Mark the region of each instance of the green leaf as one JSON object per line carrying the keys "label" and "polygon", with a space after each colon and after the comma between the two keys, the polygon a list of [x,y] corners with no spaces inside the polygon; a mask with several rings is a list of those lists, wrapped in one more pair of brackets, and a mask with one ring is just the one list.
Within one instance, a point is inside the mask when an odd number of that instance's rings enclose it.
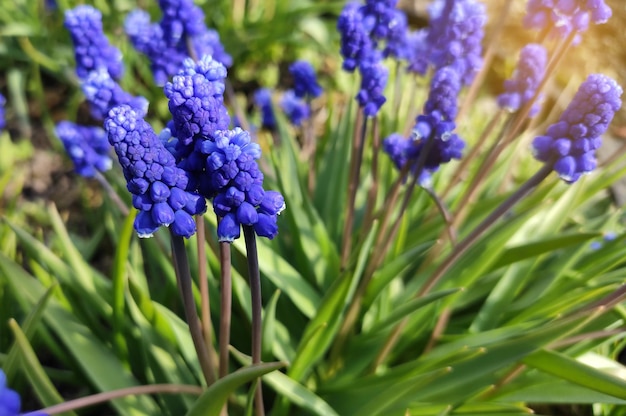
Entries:
{"label": "green leaf", "polygon": [[254,365],[240,369],[220,379],[210,386],[194,404],[187,414],[187,416],[219,416],[223,407],[227,400],[229,395],[233,393],[238,387],[255,379],[263,375],[285,366],[285,363],[263,363]]}
{"label": "green leaf", "polygon": [[277,289],[265,308],[264,311],[262,323],[262,358],[267,361],[272,354],[272,350],[273,346],[276,341],[275,337],[276,327],[276,305],[281,292]]}
{"label": "green leaf", "polygon": [[626,401],[626,381],[603,372],[584,364],[561,353],[544,349],[541,349],[532,354],[525,357],[523,361],[529,366],[557,377],[589,389],[621,399]]}

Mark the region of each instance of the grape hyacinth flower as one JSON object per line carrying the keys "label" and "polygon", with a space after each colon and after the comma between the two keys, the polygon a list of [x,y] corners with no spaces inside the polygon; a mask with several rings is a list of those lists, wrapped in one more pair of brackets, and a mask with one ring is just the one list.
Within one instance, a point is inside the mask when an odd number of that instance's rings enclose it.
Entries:
{"label": "grape hyacinth flower", "polygon": [[411,34],[408,29],[408,24],[406,15],[403,11],[396,9],[392,9],[392,13],[390,21],[388,23],[388,32],[386,38],[386,44],[383,50],[383,57],[393,57],[397,59],[408,59],[414,51],[411,51],[410,36]]}
{"label": "grape hyacinth flower", "polygon": [[76,73],[80,79],[86,78],[91,71],[101,68],[105,69],[113,79],[119,79],[122,75],[123,71],[122,56],[120,51],[111,45],[103,32],[102,21],[102,15],[100,11],[89,5],[81,5],[65,12],[65,26],[69,31],[74,45],[76,65]]}
{"label": "grape hyacinth flower", "polygon": [[125,30],[135,48],[147,56],[150,60],[155,82],[159,85],[164,85],[170,77],[176,74],[185,59],[189,57],[195,58],[210,55],[215,60],[228,67],[232,64],[232,57],[226,53],[220,41],[219,35],[216,31],[208,29],[204,23],[204,14],[198,6],[194,5],[192,0],[160,0],[159,4],[161,8],[163,17],[159,23],[151,23],[149,14],[141,10],[135,10],[128,15],[124,24]]}
{"label": "grape hyacinth flower", "polygon": [[104,123],[110,144],[115,148],[127,182],[127,188],[133,195],[133,205],[139,212],[133,225],[140,238],[151,237],[160,226],[171,226],[172,232],[176,235],[188,238],[197,231],[192,215],[200,214],[206,211],[206,202],[202,196],[187,191],[188,179],[186,172],[176,166],[174,157],[163,145],[147,122],[133,109],[127,105],[113,107]]}
{"label": "grape hyacinth flower", "polygon": [[407,51],[408,53],[406,58],[408,62],[407,71],[421,75],[425,75],[429,66],[429,56],[428,33],[428,29],[422,29],[409,33],[407,39]]}
{"label": "grape hyacinth flower", "polygon": [[263,191],[263,176],[256,162],[260,157],[261,150],[259,145],[251,141],[249,133],[239,128],[214,132],[212,137],[199,140],[194,150],[203,161],[206,167],[206,172],[199,187],[201,194],[208,198],[213,198],[214,211],[221,219],[217,230],[219,242],[231,242],[240,237],[240,225],[253,226],[257,235],[273,239],[278,232],[277,215],[285,209],[284,199],[280,193],[273,191]]}
{"label": "grape hyacinth flower", "polygon": [[354,0],[345,5],[338,19],[337,28],[340,34],[341,43],[340,52],[344,59],[342,66],[344,70],[351,72],[361,65],[361,63],[369,57],[375,48],[375,45],[370,36],[370,32],[366,26],[360,4]]}
{"label": "grape hyacinth flower", "polygon": [[573,31],[581,33],[588,29],[589,23],[600,24],[606,23],[612,14],[611,8],[606,4],[604,0],[529,0],[527,4],[526,13],[523,21],[524,27],[542,30],[547,29],[554,31],[562,37],[566,37]]}
{"label": "grape hyacinth flower", "polygon": [[280,103],[281,108],[294,126],[300,126],[304,120],[309,118],[311,110],[308,104],[301,98],[297,97],[293,90],[288,90],[284,93]]}
{"label": "grape hyacinth flower", "polygon": [[110,148],[106,134],[102,128],[91,126],[83,126],[67,121],[62,121],[57,124],[55,131],[57,135],[63,144],[74,165],[76,171],[79,175],[90,178],[95,176],[98,171],[103,172],[109,170],[113,164],[108,152]]}
{"label": "grape hyacinth flower", "polygon": [[164,92],[169,101],[168,105],[172,116],[172,122],[168,125],[172,134],[178,140],[176,158],[180,159],[188,155],[193,146],[193,142],[196,138],[209,136],[217,130],[227,129],[230,123],[230,118],[224,105],[223,96],[225,87],[224,82],[227,74],[226,69],[223,65],[206,54],[200,61],[196,62],[189,58],[185,59],[182,68],[172,81],[165,84]]}
{"label": "grape hyacinth flower", "polygon": [[621,106],[621,100],[622,88],[612,79],[601,74],[592,74],[582,84],[569,105],[561,116],[559,121],[548,128],[545,136],[535,137],[532,146],[535,158],[543,162],[552,164],[554,171],[567,183],[572,183],[578,180],[581,176],[594,170],[597,164],[595,150],[599,148],[602,141],[601,136],[607,129],[615,113]]}
{"label": "grape hyacinth flower", "polygon": [[440,68],[446,66],[453,66],[459,74],[464,85],[469,85],[482,64],[482,48],[481,44],[484,34],[483,27],[487,20],[485,5],[474,0],[446,0],[442,10],[438,10],[438,6],[431,8],[431,22],[427,41],[431,49],[430,60],[435,68]]}
{"label": "grape hyacinth flower", "polygon": [[[5,373],[0,368],[0,415],[5,416],[17,416],[24,415],[21,411],[21,399],[18,393],[11,389],[7,386]],[[29,412],[27,416],[47,416],[47,414],[43,412],[38,411],[36,412]]]}
{"label": "grape hyacinth flower", "polygon": [[384,94],[384,90],[388,79],[388,70],[379,59],[371,59],[373,60],[363,63],[360,68],[361,76],[361,87],[356,98],[362,108],[365,115],[371,117],[375,116],[386,101]]}
{"label": "grape hyacinth flower", "polygon": [[398,0],[365,0],[365,4],[361,10],[366,20],[368,21],[367,26],[369,26],[371,35],[376,39],[381,40],[387,40],[392,29],[394,18],[396,18],[396,11],[395,7]]}
{"label": "grape hyacinth flower", "polygon": [[259,88],[254,94],[254,102],[256,106],[260,109],[261,113],[261,123],[262,127],[272,130],[276,128],[276,120],[272,104],[271,91],[266,88]]}
{"label": "grape hyacinth flower", "polygon": [[[547,51],[542,45],[536,44],[528,44],[521,50],[518,66],[511,79],[506,80],[504,84],[505,92],[498,96],[497,102],[500,107],[510,112],[515,112],[533,98],[545,74],[547,59]],[[539,110],[539,98],[535,102],[529,114],[530,117],[534,116]]]}
{"label": "grape hyacinth flower", "polygon": [[94,118],[102,120],[106,117],[110,109],[118,105],[127,104],[131,107],[142,117],[147,114],[148,106],[148,102],[145,98],[140,96],[136,97],[123,90],[119,84],[113,80],[107,71],[103,67],[89,73],[81,85],[82,90],[90,104],[91,113]]}
{"label": "grape hyacinth flower", "polygon": [[289,70],[294,80],[294,88],[293,88],[295,95],[299,98],[305,98],[309,96],[313,98],[320,96],[323,90],[317,81],[314,69],[310,63],[303,60],[294,62],[290,65]]}
{"label": "grape hyacinth flower", "polygon": [[6,101],[5,97],[1,94],[0,95],[0,133],[6,127],[5,110]]}

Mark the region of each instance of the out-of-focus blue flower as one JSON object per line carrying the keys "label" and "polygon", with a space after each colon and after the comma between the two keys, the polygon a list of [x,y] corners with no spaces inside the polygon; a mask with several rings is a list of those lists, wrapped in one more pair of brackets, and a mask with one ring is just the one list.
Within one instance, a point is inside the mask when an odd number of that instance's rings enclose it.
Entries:
{"label": "out-of-focus blue flower", "polygon": [[365,62],[360,66],[361,78],[361,88],[356,97],[366,116],[372,117],[376,115],[381,107],[387,101],[384,95],[384,91],[388,78],[388,70],[380,60],[373,60],[370,62]]}
{"label": "out-of-focus blue flower", "polygon": [[293,89],[296,96],[300,98],[306,98],[307,96],[318,97],[323,91],[317,81],[314,68],[312,66],[308,61],[300,60],[290,64],[289,70],[294,80],[294,85]]}
{"label": "out-of-focus blue flower", "polygon": [[584,174],[593,171],[597,165],[595,151],[602,144],[601,136],[607,129],[615,113],[621,106],[621,100],[622,88],[612,79],[601,74],[592,74],[581,85],[572,101],[561,116],[559,121],[548,128],[545,136],[540,136],[535,138],[532,145],[534,155],[538,160],[552,164],[555,171],[565,182],[572,183],[576,181]]}
{"label": "out-of-focus blue flower", "polygon": [[127,104],[133,108],[142,117],[147,114],[148,106],[148,101],[143,97],[139,96],[135,97],[123,90],[119,84],[113,80],[105,68],[100,68],[89,73],[83,81],[81,85],[82,90],[90,104],[91,114],[96,118],[102,120],[107,116],[109,110],[115,106]]}
{"label": "out-of-focus blue flower", "polygon": [[407,59],[412,55],[413,51],[410,50],[411,46],[409,38],[411,34],[409,33],[406,14],[402,11],[397,9],[392,9],[390,21],[388,23],[388,29],[385,46],[383,52],[383,57],[393,57],[397,59]]}
{"label": "out-of-focus blue flower", "polygon": [[527,4],[525,17],[523,23],[528,28],[543,30],[548,29],[563,37],[567,36],[573,31],[580,33],[584,32],[588,27],[590,22],[597,24],[606,23],[612,14],[611,8],[606,4],[604,0],[529,0]]}
{"label": "out-of-focus blue flower", "polygon": [[[518,66],[511,79],[506,80],[504,84],[505,92],[498,97],[497,101],[499,106],[507,111],[514,112],[518,110],[529,101],[533,98],[544,76],[547,62],[547,51],[542,45],[536,44],[528,44],[521,50]],[[528,116],[533,117],[539,110],[539,96],[533,106]]]}
{"label": "out-of-focus blue flower", "polygon": [[194,151],[206,167],[206,172],[199,184],[200,194],[213,199],[213,207],[215,212],[221,219],[217,229],[219,241],[231,242],[240,236],[240,225],[253,226],[257,235],[273,239],[278,231],[276,223],[277,216],[284,208],[284,200],[280,193],[273,191],[263,191],[263,175],[259,169],[256,161],[261,156],[261,150],[258,144],[252,142],[249,133],[239,128],[231,130],[217,131],[209,138],[202,139],[197,142]]}
{"label": "out-of-focus blue flower", "polygon": [[281,108],[294,126],[300,126],[305,119],[309,118],[310,114],[310,108],[306,101],[301,98],[297,97],[293,90],[288,90],[284,93],[280,103]]}
{"label": "out-of-focus blue flower", "polygon": [[429,57],[430,50],[428,44],[428,29],[422,29],[410,33],[407,38],[407,49],[408,53],[407,58],[408,64],[407,71],[421,75],[425,75],[427,71],[430,62]]}
{"label": "out-of-focus blue flower", "polygon": [[83,126],[67,121],[63,121],[56,125],[55,132],[63,144],[67,153],[70,157],[78,174],[85,177],[93,177],[98,171],[103,172],[111,168],[112,162],[108,152],[110,148],[106,134],[102,128],[93,126]]}
{"label": "out-of-focus blue flower", "polygon": [[481,44],[484,34],[483,27],[487,19],[485,5],[475,0],[446,0],[441,12],[436,7],[432,7],[430,28],[427,41],[430,48],[430,59],[435,68],[440,68],[446,66],[453,66],[459,74],[464,85],[469,85],[482,64],[482,48]]}
{"label": "out-of-focus blue flower", "polygon": [[344,59],[343,65],[343,69],[350,72],[354,71],[362,62],[367,59],[375,48],[375,46],[370,36],[370,29],[366,27],[365,19],[361,9],[362,6],[356,1],[346,3],[338,19],[337,28],[340,34],[341,41],[340,52]]}
{"label": "out-of-focus blue flower", "polygon": [[158,24],[150,22],[150,18],[147,12],[139,10],[135,10],[128,15],[125,22],[125,30],[134,46],[141,52],[149,57],[155,81],[159,85],[164,85],[170,77],[177,73],[184,60],[192,55],[199,57],[210,55],[215,60],[228,67],[232,64],[232,58],[225,51],[220,41],[219,35],[216,31],[208,29],[204,24],[204,15],[201,9],[193,4],[193,0],[159,0],[163,16]]}
{"label": "out-of-focus blue flower", "polygon": [[[21,399],[18,393],[11,389],[7,386],[5,373],[0,368],[0,416],[17,416],[24,415],[21,411]],[[26,414],[29,416],[47,416],[47,413],[36,411],[38,412],[30,412]]]}
{"label": "out-of-focus blue flower", "polygon": [[65,26],[69,31],[74,44],[76,65],[76,72],[79,78],[83,79],[92,71],[97,69],[104,68],[110,75],[114,79],[119,79],[123,72],[122,56],[120,51],[111,45],[103,33],[102,22],[102,16],[100,11],[89,5],[81,5],[65,12]]}
{"label": "out-of-focus blue flower", "polygon": [[142,118],[128,105],[113,107],[104,123],[110,145],[114,147],[127,182],[127,188],[133,195],[133,205],[139,212],[134,223],[134,227],[140,237],[150,237],[161,226],[169,226],[175,235],[188,238],[195,233],[196,229],[192,215],[203,213],[206,209],[205,199],[198,194],[187,192],[188,178],[185,172],[176,166],[174,156],[167,150],[146,121]]}
{"label": "out-of-focus blue flower", "polygon": [[395,6],[396,6],[397,0],[365,0],[365,4],[361,10],[367,22],[366,25],[374,38],[380,40],[387,40],[389,37],[392,30],[394,19],[397,18]]}
{"label": "out-of-focus blue flower", "polygon": [[442,67],[436,71],[432,78],[429,96],[427,102],[425,103],[424,110],[427,114],[432,114],[437,113],[443,121],[454,121],[457,114],[457,101],[459,93],[461,89],[461,82],[458,73],[451,67]]}
{"label": "out-of-focus blue flower", "polygon": [[171,134],[178,139],[179,154],[183,155],[187,154],[195,138],[210,136],[214,131],[227,129],[230,123],[230,119],[223,101],[224,83],[226,76],[226,67],[206,54],[200,61],[196,62],[189,58],[183,62],[183,66],[178,75],[174,76],[172,82],[165,83],[164,92],[169,100],[168,106],[172,115]]}
{"label": "out-of-focus blue flower", "polygon": [[260,109],[261,113],[261,121],[262,127],[272,130],[276,128],[276,120],[272,103],[271,92],[268,88],[259,88],[254,94],[254,102],[256,106]]}
{"label": "out-of-focus blue flower", "polygon": [[0,95],[0,133],[6,127],[5,110],[6,101],[5,97],[1,94]]}

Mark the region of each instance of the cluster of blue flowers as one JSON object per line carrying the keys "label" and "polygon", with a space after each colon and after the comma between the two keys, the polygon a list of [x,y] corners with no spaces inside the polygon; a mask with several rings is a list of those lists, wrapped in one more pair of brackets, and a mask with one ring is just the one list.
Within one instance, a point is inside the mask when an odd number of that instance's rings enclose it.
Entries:
{"label": "cluster of blue flowers", "polygon": [[94,177],[98,171],[103,172],[111,168],[112,161],[109,155],[110,146],[108,142],[106,134],[102,128],[94,126],[84,126],[73,123],[69,121],[61,121],[56,125],[55,132],[63,144],[67,153],[70,157],[78,174],[84,177]]}
{"label": "cluster of blue flowers", "polygon": [[293,89],[287,90],[284,94],[280,103],[281,107],[293,125],[300,126],[302,122],[310,117],[311,109],[308,101],[321,95],[323,91],[316,78],[315,70],[309,62],[301,60],[295,62],[290,65],[289,70],[293,78],[294,85]]}
{"label": "cluster of blue flowers", "polygon": [[147,122],[127,104],[112,108],[104,124],[110,144],[114,147],[127,181],[127,188],[133,195],[133,206],[140,211],[135,220],[134,226],[140,237],[150,237],[161,226],[170,226],[174,234],[188,238],[195,233],[196,229],[192,215],[201,214],[207,209],[204,198],[197,194],[186,191],[188,184],[188,178],[186,172],[176,166],[175,158],[164,146]]}
{"label": "cluster of blue flowers", "polygon": [[544,30],[548,30],[561,36],[566,37],[573,31],[580,33],[586,31],[591,21],[595,24],[601,24],[606,22],[612,16],[612,9],[602,0],[529,0],[526,9],[527,13],[524,19],[524,25],[529,28]]}
{"label": "cluster of blue flowers", "polygon": [[204,23],[204,14],[200,8],[194,4],[192,0],[158,0],[162,13],[162,17],[159,23],[151,23],[149,14],[142,10],[135,10],[128,15],[125,24],[125,30],[136,49],[149,57],[155,82],[159,85],[164,85],[170,77],[178,72],[184,60],[188,57],[194,58],[209,55],[228,68],[232,63],[232,58],[224,49],[220,41],[219,35],[216,31],[208,29]]}
{"label": "cluster of blue flowers", "polygon": [[592,74],[581,85],[573,99],[560,118],[558,122],[548,128],[545,136],[536,137],[533,142],[533,153],[538,160],[552,164],[554,170],[566,183],[572,183],[578,180],[583,174],[591,172],[597,166],[595,151],[602,143],[601,136],[607,129],[616,112],[621,106],[621,99],[622,89],[612,78],[599,74]]}
{"label": "cluster of blue flowers", "polygon": [[276,119],[273,106],[272,101],[271,91],[267,88],[259,88],[254,94],[253,100],[256,107],[260,110],[261,114],[261,127],[266,129],[273,130],[276,128]]}
{"label": "cluster of blue flowers", "polygon": [[5,373],[0,368],[0,415],[3,416],[47,416],[47,414],[43,412],[30,412],[26,414],[21,413],[21,399],[18,393],[11,389],[7,386]]}
{"label": "cluster of blue flowers", "polygon": [[82,91],[90,105],[91,115],[98,120],[104,120],[111,108],[119,105],[126,104],[135,109],[135,111],[143,116],[147,114],[148,106],[148,102],[144,97],[138,96],[136,97],[123,90],[121,86],[111,78],[110,74],[106,69],[101,67],[90,72],[81,84]]}
{"label": "cluster of blue flowers", "polygon": [[[504,86],[505,92],[498,96],[497,101],[499,106],[504,109],[511,112],[515,112],[528,102],[534,97],[536,92],[544,77],[547,63],[547,51],[542,45],[536,44],[528,44],[521,51],[517,68],[512,78],[505,81]],[[539,110],[540,97],[537,97],[528,116],[534,116]]]}

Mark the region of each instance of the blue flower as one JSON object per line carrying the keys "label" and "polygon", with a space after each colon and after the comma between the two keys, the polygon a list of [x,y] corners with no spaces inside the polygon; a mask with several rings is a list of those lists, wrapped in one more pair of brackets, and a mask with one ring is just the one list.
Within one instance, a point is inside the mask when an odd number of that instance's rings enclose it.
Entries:
{"label": "blue flower", "polygon": [[283,95],[280,105],[286,115],[294,126],[300,126],[304,120],[309,118],[310,114],[310,106],[302,99],[297,97],[293,90],[287,90]]}
{"label": "blue flower", "polygon": [[6,127],[5,110],[6,99],[5,98],[1,93],[0,96],[0,132]]}
{"label": "blue flower", "polygon": [[372,61],[363,62],[360,67],[361,77],[361,87],[356,97],[366,116],[372,117],[376,115],[381,107],[387,101],[384,95],[384,91],[388,78],[388,70],[380,60],[373,59]]}
{"label": "blue flower", "polygon": [[[165,83],[164,92],[169,100],[168,106],[172,115],[171,132],[179,141],[178,153],[187,154],[190,150],[194,139],[211,135],[214,131],[227,129],[230,123],[230,119],[223,101],[224,81],[226,74],[226,68],[220,63],[205,54],[199,62],[195,62],[189,58],[183,62],[183,67],[171,82]],[[187,148],[183,153],[181,147]]]}
{"label": "blue flower", "polygon": [[[7,386],[5,373],[0,368],[0,416],[17,416],[24,415],[21,411],[21,399],[18,393],[11,389]],[[37,411],[38,412],[29,412],[27,416],[48,416],[45,413]]]}
{"label": "blue flower", "polygon": [[232,64],[232,58],[225,51],[220,41],[219,35],[216,31],[208,29],[204,24],[204,14],[198,6],[194,5],[192,0],[160,0],[159,4],[162,11],[162,20],[157,24],[151,23],[148,13],[140,10],[135,10],[128,15],[125,22],[125,30],[131,41],[136,48],[150,59],[155,82],[159,85],[164,85],[170,77],[177,73],[184,60],[192,55],[199,57],[209,55],[215,60],[228,67]]}
{"label": "blue flower", "polygon": [[75,171],[80,175],[86,177],[93,177],[98,171],[102,172],[111,169],[112,161],[108,153],[110,148],[106,134],[102,128],[98,127],[84,126],[78,125],[68,121],[63,121],[58,123],[55,129],[56,134],[62,142],[75,167]]}
{"label": "blue flower", "polygon": [[145,98],[140,96],[136,97],[124,91],[118,83],[113,80],[107,71],[103,68],[98,69],[90,72],[84,80],[81,85],[82,90],[90,104],[91,113],[94,118],[102,120],[106,117],[110,109],[117,105],[127,104],[133,108],[142,117],[147,114],[148,106],[148,102]]}
{"label": "blue flower", "polygon": [[366,26],[360,4],[355,1],[346,3],[338,19],[337,28],[340,34],[341,42],[340,50],[344,60],[343,65],[343,69],[350,72],[354,71],[372,52],[376,48],[370,36],[370,31]]}
{"label": "blue flower", "polygon": [[457,112],[457,103],[458,95],[461,89],[461,83],[460,78],[456,70],[451,67],[442,67],[435,72],[431,81],[429,97],[424,106],[424,111],[428,114],[432,114],[436,112],[443,120],[452,121],[456,118]]}
{"label": "blue flower", "polygon": [[485,5],[474,0],[446,0],[441,10],[441,4],[430,9],[431,17],[430,28],[427,41],[430,47],[430,60],[436,69],[446,66],[453,66],[458,73],[464,85],[469,85],[482,64],[482,48],[481,43],[484,35],[483,26],[487,22]]}
{"label": "blue flower", "polygon": [[172,231],[177,235],[189,238],[196,230],[192,215],[203,213],[207,209],[204,197],[187,191],[188,179],[186,172],[176,166],[174,156],[165,148],[148,123],[141,118],[134,109],[127,105],[113,107],[104,123],[110,145],[114,147],[127,182],[127,188],[133,195],[133,206],[139,210],[134,225],[139,237],[150,237],[161,226],[171,226]]}
{"label": "blue flower", "polygon": [[294,80],[294,92],[297,97],[302,98],[306,98],[307,96],[318,97],[323,91],[321,87],[317,82],[315,71],[311,64],[306,61],[301,60],[295,62],[290,65],[289,70]]}
{"label": "blue flower", "polygon": [[605,23],[612,16],[612,9],[602,0],[529,0],[527,4],[525,17],[523,22],[525,27],[535,29],[544,30],[548,29],[552,33],[556,33],[562,37],[566,37],[573,31],[580,33],[584,32],[588,27],[590,22],[597,24]]}
{"label": "blue flower", "polygon": [[262,127],[272,130],[276,128],[276,120],[272,103],[271,92],[268,88],[259,88],[254,94],[254,102],[256,106],[260,109],[261,113],[261,121]]}
{"label": "blue flower", "polygon": [[428,41],[428,29],[422,29],[409,33],[407,39],[407,49],[408,53],[406,58],[408,62],[407,71],[421,75],[425,75],[429,66],[429,50],[430,52]]}
{"label": "blue flower", "polygon": [[[498,97],[497,101],[499,106],[511,112],[515,112],[533,98],[544,76],[547,62],[547,51],[542,45],[536,44],[528,44],[521,50],[518,66],[512,78],[504,82],[505,92]],[[535,102],[529,114],[532,117],[539,111],[539,103]]]}
{"label": "blue flower", "polygon": [[599,148],[602,141],[601,136],[607,129],[615,113],[621,106],[621,95],[623,90],[612,78],[599,74],[592,74],[582,84],[569,105],[561,116],[558,122],[548,128],[545,136],[540,136],[535,138],[532,145],[534,156],[539,160],[551,164],[559,176],[567,183],[572,183],[576,181],[584,174],[593,171],[597,165],[595,151]]}
{"label": "blue flower", "polygon": [[103,67],[110,75],[114,79],[119,79],[123,72],[122,56],[120,51],[116,48],[110,45],[108,40],[103,33],[102,22],[102,17],[101,12],[89,5],[81,5],[65,12],[65,25],[70,33],[75,49],[76,71],[79,78],[83,79],[92,71]]}

